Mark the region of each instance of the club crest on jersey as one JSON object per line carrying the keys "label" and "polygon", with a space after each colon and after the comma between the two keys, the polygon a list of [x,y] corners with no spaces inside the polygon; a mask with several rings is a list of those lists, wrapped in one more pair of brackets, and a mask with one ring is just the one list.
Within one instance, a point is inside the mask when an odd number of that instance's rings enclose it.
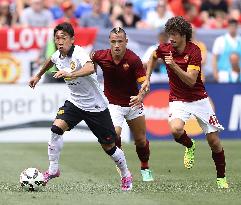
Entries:
{"label": "club crest on jersey", "polygon": [[73,60],[72,62],[71,60],[70,65],[71,70],[75,70],[76,68],[76,64]]}
{"label": "club crest on jersey", "polygon": [[128,70],[129,68],[129,67],[128,63],[127,63],[123,64],[123,66],[124,70]]}
{"label": "club crest on jersey", "polygon": [[184,57],[184,61],[187,63],[189,59],[189,55],[185,55]]}
{"label": "club crest on jersey", "polygon": [[60,109],[57,113],[59,115],[60,115],[64,114],[64,110]]}

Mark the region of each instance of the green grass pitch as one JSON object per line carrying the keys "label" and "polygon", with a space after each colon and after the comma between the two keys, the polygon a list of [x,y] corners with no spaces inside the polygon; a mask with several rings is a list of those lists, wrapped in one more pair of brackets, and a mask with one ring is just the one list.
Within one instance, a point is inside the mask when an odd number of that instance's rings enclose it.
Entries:
{"label": "green grass pitch", "polygon": [[134,179],[132,191],[127,193],[120,191],[120,180],[114,164],[102,150],[98,143],[65,143],[61,158],[61,177],[53,180],[38,192],[27,192],[21,189],[19,185],[19,176],[21,171],[29,167],[37,167],[42,171],[46,169],[48,165],[47,158],[47,144],[0,144],[0,205],[65,205],[89,204],[98,205],[102,204],[121,205],[205,205],[213,204],[222,205],[236,205],[241,204],[241,141],[238,140],[234,141],[223,141],[226,156],[227,168],[227,177],[230,188],[227,190],[218,190],[216,186],[216,173],[209,148],[206,141],[197,141],[196,147],[195,166],[190,170],[186,170],[183,165],[183,158],[184,148],[176,143],[172,141],[151,142],[151,155],[150,164],[154,174],[155,182],[142,182],[139,168],[139,164],[133,143],[122,145],[126,154],[129,167],[132,172]]}

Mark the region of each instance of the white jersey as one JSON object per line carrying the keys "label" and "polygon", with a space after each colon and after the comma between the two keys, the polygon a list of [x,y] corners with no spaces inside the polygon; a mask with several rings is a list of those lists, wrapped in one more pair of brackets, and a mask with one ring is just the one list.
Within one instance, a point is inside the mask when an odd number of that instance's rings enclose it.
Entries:
{"label": "white jersey", "polygon": [[[105,110],[108,106],[108,101],[103,92],[97,80],[97,76],[95,73],[88,76],[83,77],[79,77],[75,79],[71,80],[65,79],[66,84],[67,84],[70,91],[70,97],[67,99],[79,108],[86,111],[95,112],[99,112]],[[67,72],[72,72],[72,71],[81,69],[86,63],[91,61],[90,57],[87,54],[81,46],[75,46],[70,49],[70,51],[66,57],[61,57],[60,53],[58,50],[52,55],[51,60],[56,66],[58,70],[63,70]]]}

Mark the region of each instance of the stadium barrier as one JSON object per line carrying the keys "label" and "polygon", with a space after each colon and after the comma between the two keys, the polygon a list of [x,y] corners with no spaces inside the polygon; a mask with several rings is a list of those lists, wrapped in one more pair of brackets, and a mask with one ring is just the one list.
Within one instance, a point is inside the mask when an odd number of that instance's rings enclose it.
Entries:
{"label": "stadium barrier", "polygon": [[[50,135],[50,128],[57,112],[59,107],[63,105],[68,96],[68,90],[66,84],[38,84],[34,90],[30,88],[27,84],[12,84],[10,85],[0,85],[0,91],[1,95],[0,100],[0,142],[47,142]],[[95,142],[97,140],[84,122],[81,122],[75,129],[65,133],[64,140],[68,141]],[[125,125],[122,138],[124,142],[129,142],[130,138],[129,129],[128,131],[126,123]]]}
{"label": "stadium barrier", "polygon": [[[0,85],[0,91],[1,95],[0,100],[0,142],[10,142],[8,141],[20,142],[47,141],[50,134],[50,127],[59,107],[63,105],[64,101],[68,95],[67,87],[63,84],[40,84],[33,90],[26,84],[14,84],[10,85]],[[229,139],[241,139],[241,84],[206,84],[206,88],[215,106],[215,111],[219,121],[226,129],[220,133],[222,138]],[[168,124],[168,100],[169,90],[167,84],[153,84],[151,87],[151,92],[146,96],[144,100],[146,116],[147,132],[147,137],[151,140],[171,139],[171,135]],[[67,141],[96,141],[95,137],[89,130],[86,124],[81,122],[77,127],[70,132],[66,133],[64,139]],[[204,138],[200,127],[199,127],[195,118],[191,118],[186,125],[186,129],[189,135],[202,139]],[[126,124],[122,138],[125,142],[129,142],[131,137]]]}

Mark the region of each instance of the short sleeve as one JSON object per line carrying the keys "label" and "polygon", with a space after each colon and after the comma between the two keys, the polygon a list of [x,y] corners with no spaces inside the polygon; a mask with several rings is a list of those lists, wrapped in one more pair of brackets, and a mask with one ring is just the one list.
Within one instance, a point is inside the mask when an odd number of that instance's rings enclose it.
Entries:
{"label": "short sleeve", "polygon": [[202,62],[201,52],[200,48],[196,47],[196,48],[192,50],[194,51],[190,53],[192,54],[188,57],[190,58],[189,61],[188,67],[187,69],[195,70],[200,71],[201,69],[201,60]]}
{"label": "short sleeve", "polygon": [[153,57],[159,58],[163,58],[163,49],[164,45],[162,44],[160,44],[155,51],[156,51],[156,56]]}
{"label": "short sleeve", "polygon": [[57,50],[56,52],[52,54],[51,59],[51,60],[55,65],[59,56],[59,51]]}
{"label": "short sleeve", "polygon": [[95,51],[91,53],[91,58],[94,62],[98,63],[99,57],[99,55],[100,51]]}
{"label": "short sleeve", "polygon": [[146,78],[146,71],[144,67],[143,66],[141,59],[138,57],[135,61],[134,65],[133,65],[134,67],[136,80],[138,83],[142,83]]}
{"label": "short sleeve", "polygon": [[82,68],[87,62],[89,62],[93,61],[91,60],[89,55],[87,53],[83,48],[79,47],[79,49],[77,53],[76,54],[77,59],[79,62]]}

